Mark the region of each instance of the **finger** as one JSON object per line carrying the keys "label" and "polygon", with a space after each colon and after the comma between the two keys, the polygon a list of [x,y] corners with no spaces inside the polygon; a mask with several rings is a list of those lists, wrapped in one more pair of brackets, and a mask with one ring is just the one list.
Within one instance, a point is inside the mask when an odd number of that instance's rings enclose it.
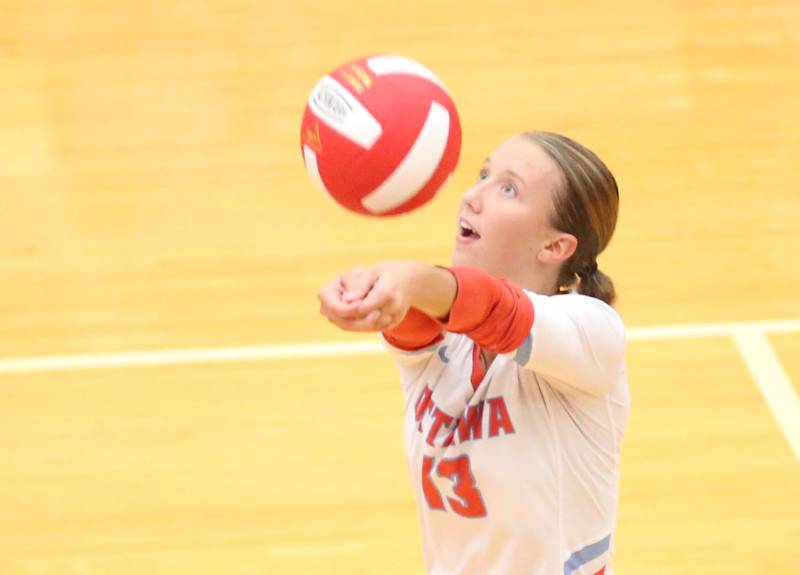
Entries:
{"label": "finger", "polygon": [[344,293],[342,298],[345,303],[354,303],[360,301],[369,290],[367,287],[366,292],[362,289],[350,291]]}
{"label": "finger", "polygon": [[400,323],[395,316],[375,310],[366,317],[361,320],[347,320],[348,327],[360,331],[378,332],[386,330],[399,324]]}
{"label": "finger", "polygon": [[330,319],[349,320],[362,319],[365,315],[358,312],[357,304],[333,304],[321,303],[320,308],[320,313],[324,316]]}
{"label": "finger", "polygon": [[338,278],[319,290],[318,294],[318,298],[320,302],[320,312],[324,315],[329,317],[334,316],[345,318],[354,318],[365,315],[358,312],[358,304],[351,302],[345,302],[342,297],[343,291],[341,284]]}
{"label": "finger", "polygon": [[331,322],[341,329],[348,331],[359,332],[374,332],[382,330],[379,323],[381,316],[380,312],[377,310],[367,316],[359,319],[354,319],[328,318]]}
{"label": "finger", "polygon": [[372,288],[363,300],[359,304],[359,311],[364,314],[370,313],[375,310],[381,310],[391,305],[391,301],[394,296],[393,292],[388,289],[379,280]]}
{"label": "finger", "polygon": [[379,278],[378,272],[373,268],[357,268],[350,273],[344,274],[342,278],[344,290],[343,299],[346,302],[352,302],[364,298],[372,288],[375,283]]}

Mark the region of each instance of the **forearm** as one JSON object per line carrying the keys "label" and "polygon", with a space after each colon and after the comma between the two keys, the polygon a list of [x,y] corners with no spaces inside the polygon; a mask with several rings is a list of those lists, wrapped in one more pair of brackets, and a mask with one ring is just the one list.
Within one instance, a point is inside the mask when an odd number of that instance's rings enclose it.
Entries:
{"label": "forearm", "polygon": [[383,331],[384,338],[394,347],[408,351],[414,351],[428,347],[442,339],[442,323],[447,318],[456,296],[457,286],[455,276],[446,269],[417,262],[397,262],[390,264],[400,280],[397,284],[406,295],[405,304],[410,306],[400,323],[391,328]]}
{"label": "forearm", "polygon": [[456,297],[458,287],[454,274],[448,269],[415,262],[411,262],[409,272],[409,295],[410,305],[432,318],[442,321],[446,321]]}
{"label": "forearm", "polygon": [[[393,262],[383,269],[391,269],[398,292],[404,294],[400,299],[412,309],[399,324],[384,333],[402,349],[416,349],[430,345],[439,337],[442,330],[466,334],[484,348],[497,353],[507,353],[519,347],[529,335],[534,317],[533,304],[520,288],[505,280],[494,278],[480,269],[457,267],[451,269],[431,266],[415,262]],[[383,307],[375,303],[376,308]],[[382,301],[386,296],[379,296]]]}

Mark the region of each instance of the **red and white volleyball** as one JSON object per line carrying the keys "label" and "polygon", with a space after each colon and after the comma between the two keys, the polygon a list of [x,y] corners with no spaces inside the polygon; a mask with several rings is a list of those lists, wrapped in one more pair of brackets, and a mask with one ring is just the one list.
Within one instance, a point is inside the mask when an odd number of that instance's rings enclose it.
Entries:
{"label": "red and white volleyball", "polygon": [[440,80],[426,67],[410,59],[392,55],[380,55],[347,62],[323,77],[311,92],[301,125],[301,146],[306,168],[313,182],[347,209],[366,215],[385,216],[408,212],[429,201],[442,186],[456,167],[461,147],[461,127],[454,103]]}

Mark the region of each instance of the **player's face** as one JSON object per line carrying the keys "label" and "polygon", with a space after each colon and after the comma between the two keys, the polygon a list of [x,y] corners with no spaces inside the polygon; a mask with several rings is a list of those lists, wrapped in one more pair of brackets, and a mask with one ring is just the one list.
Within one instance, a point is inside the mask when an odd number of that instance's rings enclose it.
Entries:
{"label": "player's face", "polygon": [[459,208],[456,241],[452,259],[453,265],[477,267],[497,276],[515,279],[520,277],[521,270],[535,271],[539,265],[537,254],[548,242],[553,230],[550,224],[553,209],[552,194],[559,184],[561,176],[556,164],[538,145],[522,136],[517,136],[503,143],[486,159],[473,186],[463,195]]}

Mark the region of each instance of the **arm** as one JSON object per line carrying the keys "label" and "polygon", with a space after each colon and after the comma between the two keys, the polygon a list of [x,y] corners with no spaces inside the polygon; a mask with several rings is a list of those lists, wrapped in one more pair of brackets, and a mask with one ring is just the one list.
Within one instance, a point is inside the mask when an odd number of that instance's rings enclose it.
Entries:
{"label": "arm", "polygon": [[[415,308],[431,318],[438,319],[447,317],[456,298],[458,286],[455,275],[448,269],[415,262],[398,262],[398,266],[393,269],[386,269],[385,273],[399,273],[398,281],[402,281],[408,292],[408,302],[411,307]],[[365,300],[367,310],[372,302],[386,301],[392,310],[391,303],[401,303],[392,299],[391,294],[379,293],[384,288],[383,284],[376,284]],[[375,287],[380,291],[375,293]],[[403,311],[401,306],[398,310]],[[388,282],[391,288],[392,283]]]}
{"label": "arm", "polygon": [[529,344],[522,347],[522,353],[517,353],[515,359],[524,367],[550,379],[552,383],[566,391],[576,390],[597,396],[607,393],[620,379],[624,373],[625,330],[621,319],[614,309],[598,299],[576,294],[552,296],[528,294],[536,310],[536,321],[531,332]]}
{"label": "arm", "polygon": [[483,347],[498,353],[506,353],[514,350],[526,340],[533,321],[533,306],[523,291],[508,281],[497,279],[477,269],[456,267],[451,269],[431,266],[415,262],[385,262],[369,268],[357,268],[341,276],[341,299],[344,306],[351,306],[349,315],[337,316],[332,306],[326,310],[322,291],[320,297],[323,302],[322,313],[342,329],[353,331],[383,331],[385,337],[391,344],[406,350],[418,349],[432,344],[440,338],[442,330],[466,334]]}
{"label": "arm", "polygon": [[441,339],[443,330],[465,334],[489,351],[508,354],[523,367],[545,376],[566,391],[577,390],[594,395],[606,393],[624,370],[625,327],[614,310],[599,300],[575,294],[554,296],[542,296],[525,292],[510,282],[492,277],[478,269],[462,268],[443,269],[410,262],[388,262],[371,268],[362,268],[358,275],[344,279],[343,297],[352,313],[349,319],[328,315],[329,319],[344,329],[356,331],[381,331],[389,343],[403,350],[413,351],[433,345]]}
{"label": "arm", "polygon": [[578,391],[597,396],[607,393],[619,380],[624,370],[625,333],[623,323],[614,309],[598,299],[576,294],[549,296],[527,293],[509,281],[492,277],[479,269],[455,267],[449,270],[456,282],[456,292],[447,316],[439,316],[439,325],[446,331],[465,334],[483,348],[496,353],[507,354],[523,367],[547,377],[552,384],[566,392]]}
{"label": "arm", "polygon": [[596,396],[604,395],[619,381],[624,371],[625,332],[623,323],[614,309],[598,299],[576,294],[549,296],[528,293],[506,280],[495,278],[477,269],[453,267],[452,272],[456,278],[457,291],[447,319],[440,323],[447,331],[465,334],[482,347],[496,353],[507,354],[523,367],[548,378],[551,384],[566,392],[580,392]]}
{"label": "arm", "polygon": [[[418,318],[411,314],[405,317],[401,323],[384,331],[384,337],[391,343],[400,336],[415,334],[419,339],[414,342],[419,344],[435,331],[438,336],[442,329],[450,332],[465,334],[487,350],[497,353],[507,353],[515,350],[526,341],[533,323],[533,306],[530,300],[520,288],[505,280],[495,278],[478,269],[465,267],[443,268],[427,266],[420,264],[409,264],[408,275],[400,277],[400,281],[408,282],[408,303],[435,320],[420,324]],[[363,301],[365,313],[379,308],[382,313],[392,313],[392,299],[374,288]],[[403,314],[402,305],[397,314]]]}
{"label": "arm", "polygon": [[445,269],[414,262],[384,262],[375,266],[355,268],[342,274],[319,291],[320,312],[341,329],[349,331],[383,331],[383,336],[390,345],[405,351],[413,351],[428,347],[442,339],[442,325],[432,318],[443,317],[448,314],[456,293],[456,281],[452,273]]}

